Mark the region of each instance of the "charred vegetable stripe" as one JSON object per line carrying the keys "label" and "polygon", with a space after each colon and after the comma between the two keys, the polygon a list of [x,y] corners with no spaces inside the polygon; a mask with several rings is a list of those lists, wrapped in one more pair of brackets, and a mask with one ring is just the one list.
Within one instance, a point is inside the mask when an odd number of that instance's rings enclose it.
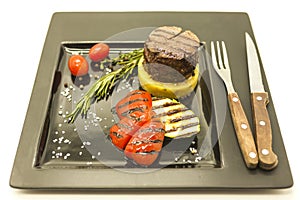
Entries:
{"label": "charred vegetable stripe", "polygon": [[120,105],[118,105],[118,109],[123,108],[123,107],[128,106],[136,102],[145,101],[146,102],[150,100],[146,98],[136,98],[138,99],[130,100]]}
{"label": "charred vegetable stripe", "polygon": [[165,126],[164,128],[165,132],[165,136],[173,138],[176,137],[186,136],[198,133],[200,130],[200,123],[199,119],[195,114],[194,112],[189,109],[184,105],[177,101],[166,98],[153,98],[152,102],[153,104],[153,110],[156,114],[155,117],[159,117],[162,122]]}

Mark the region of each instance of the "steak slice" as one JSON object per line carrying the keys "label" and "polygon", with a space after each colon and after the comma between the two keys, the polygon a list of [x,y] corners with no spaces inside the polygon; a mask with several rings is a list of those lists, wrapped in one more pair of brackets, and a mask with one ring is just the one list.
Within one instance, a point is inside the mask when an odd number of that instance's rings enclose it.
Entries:
{"label": "steak slice", "polygon": [[[156,66],[164,67],[164,65],[174,68],[177,71],[186,79],[193,75],[193,72],[198,62],[199,55],[198,54],[198,49],[200,45],[200,40],[195,34],[188,30],[184,31],[180,27],[170,26],[162,26],[152,31],[149,36],[145,43],[144,48],[144,55],[146,63],[158,63],[163,65],[152,65],[158,67]],[[146,65],[145,70],[151,75],[151,65]],[[165,69],[160,71],[166,71]]]}

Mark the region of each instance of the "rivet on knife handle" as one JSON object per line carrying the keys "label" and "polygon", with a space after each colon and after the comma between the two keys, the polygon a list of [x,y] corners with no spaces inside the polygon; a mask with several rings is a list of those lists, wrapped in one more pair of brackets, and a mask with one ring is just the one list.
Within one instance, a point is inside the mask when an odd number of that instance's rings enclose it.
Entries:
{"label": "rivet on knife handle", "polygon": [[258,157],[254,140],[249,124],[238,95],[237,93],[229,93],[228,95],[228,99],[231,111],[232,118],[234,125],[237,137],[244,160],[248,168],[255,169],[258,163]]}
{"label": "rivet on knife handle", "polygon": [[253,119],[255,127],[256,139],[257,148],[259,159],[259,165],[262,169],[269,170],[270,170],[276,167],[278,163],[278,159],[276,154],[273,152],[272,145],[272,132],[271,125],[267,109],[266,107],[269,101],[268,100],[268,93],[264,92],[256,92],[251,94],[252,107],[253,115]]}

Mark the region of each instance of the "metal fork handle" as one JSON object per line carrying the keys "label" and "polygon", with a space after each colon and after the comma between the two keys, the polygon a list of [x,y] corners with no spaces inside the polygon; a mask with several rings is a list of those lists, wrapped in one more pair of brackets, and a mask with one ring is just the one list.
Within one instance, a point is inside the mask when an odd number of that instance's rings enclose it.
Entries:
{"label": "metal fork handle", "polygon": [[245,163],[248,168],[253,169],[257,167],[258,161],[258,156],[252,132],[251,131],[249,123],[246,116],[239,97],[237,93],[233,92],[228,94],[228,99],[232,118],[236,134],[241,151],[242,152]]}

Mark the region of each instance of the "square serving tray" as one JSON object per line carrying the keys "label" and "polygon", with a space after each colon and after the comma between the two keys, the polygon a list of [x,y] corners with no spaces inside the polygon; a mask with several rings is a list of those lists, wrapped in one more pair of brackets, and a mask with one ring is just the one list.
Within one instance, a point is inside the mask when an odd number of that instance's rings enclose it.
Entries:
{"label": "square serving tray", "polygon": [[[250,120],[251,111],[245,47],[244,32],[253,33],[247,13],[216,13],[182,12],[107,12],[105,13],[55,13],[52,18],[41,58],[37,75],[20,140],[10,180],[10,185],[15,188],[30,189],[76,189],[123,190],[170,189],[263,189],[288,188],[294,184],[271,97],[268,107],[273,133],[273,147],[278,156],[279,162],[278,167],[271,171],[265,171],[260,169],[250,170],[246,168],[238,145],[230,115],[227,108],[226,92],[223,84],[212,68],[209,54],[205,43],[214,40],[224,40],[228,45],[228,49],[231,65],[234,84],[242,99],[246,114]],[[56,113],[68,103],[61,93],[71,83],[78,88],[67,73],[67,60],[73,51],[89,49],[92,45],[100,41],[106,42],[112,48],[112,55],[143,47],[143,43],[151,31],[157,26],[172,25],[192,30],[201,40],[201,54],[199,63],[201,70],[201,78],[194,96],[202,100],[195,104],[202,114],[201,135],[193,138],[196,149],[203,150],[203,146],[209,144],[211,149],[198,163],[186,154],[190,160],[189,164],[182,160],[175,162],[170,162],[170,151],[166,150],[162,154],[159,162],[153,168],[140,168],[127,165],[125,161],[120,159],[118,153],[108,150],[109,146],[104,134],[102,138],[91,130],[91,134],[81,135],[72,127],[64,130],[66,133],[58,146],[58,140],[62,137],[60,127],[65,125],[63,120]],[[110,112],[112,97],[106,101],[94,107],[98,116],[111,120]],[[264,84],[268,92],[267,81],[262,71]],[[110,127],[111,122],[100,127]],[[95,145],[92,150],[86,147]],[[94,82],[91,76],[89,81]],[[104,128],[103,133],[108,132]],[[61,154],[57,154],[59,148]]]}

